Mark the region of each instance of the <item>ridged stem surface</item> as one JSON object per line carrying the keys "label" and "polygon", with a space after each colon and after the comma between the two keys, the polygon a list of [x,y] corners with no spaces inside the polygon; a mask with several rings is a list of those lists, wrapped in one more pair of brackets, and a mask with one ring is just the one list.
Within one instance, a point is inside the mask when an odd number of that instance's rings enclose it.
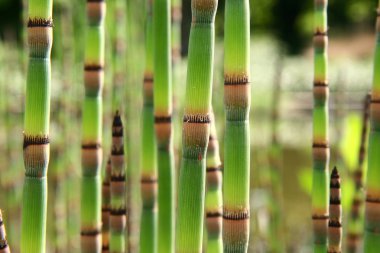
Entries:
{"label": "ridged stem surface", "polygon": [[206,186],[205,209],[205,213],[206,221],[205,221],[207,232],[207,241],[205,249],[207,253],[219,253],[223,252],[222,233],[222,213],[223,209],[222,198],[222,165],[219,152],[219,144],[217,136],[215,118],[211,114],[210,134],[206,158]]}
{"label": "ridged stem surface", "polygon": [[104,80],[104,23],[106,8],[105,2],[101,0],[87,0],[87,17],[84,71],[84,77],[85,95],[82,112],[82,164],[81,199],[81,248],[82,252],[95,253],[101,252],[102,245],[101,232],[101,180],[102,150],[102,91]]}
{"label": "ridged stem surface", "polygon": [[22,220],[21,241],[21,253],[31,252],[42,253],[46,252],[46,225],[47,203],[47,174],[49,159],[49,138],[50,104],[51,69],[50,58],[52,43],[52,29],[53,25],[52,16],[52,0],[29,0],[29,7],[28,35],[29,57],[27,76],[24,121],[24,141],[23,148],[25,171],[25,176],[23,192]]}
{"label": "ridged stem surface", "polygon": [[206,152],[208,144],[210,131],[211,94],[212,86],[214,49],[214,24],[217,5],[217,0],[192,0],[192,22],[190,34],[189,51],[187,75],[186,94],[183,123],[182,142],[182,158],[180,171],[176,231],[176,253],[200,253],[202,249],[204,210],[205,186],[206,162]]}
{"label": "ridged stem surface", "polygon": [[250,207],[249,201],[250,185],[250,132],[249,115],[251,98],[250,81],[250,12],[248,0],[227,0],[225,7],[225,44],[224,77],[225,81],[224,88],[224,101],[226,117],[225,130],[224,161],[223,192],[223,234],[224,252],[247,252],[248,248],[249,235]]}
{"label": "ridged stem surface", "polygon": [[171,253],[174,249],[174,209],[175,205],[174,176],[174,159],[172,137],[172,73],[171,50],[171,16],[170,7],[171,5],[169,0],[153,0],[153,35],[154,75],[154,106],[155,128],[157,146],[158,186],[158,221],[157,240],[159,253]]}
{"label": "ridged stem surface", "polygon": [[329,120],[328,113],[328,100],[329,96],[327,64],[327,45],[328,41],[327,32],[327,0],[315,0],[314,13],[314,84],[313,93],[314,99],[313,122],[313,165],[312,208],[313,229],[314,241],[314,252],[327,252],[327,233],[329,209],[329,176],[328,168],[330,155],[329,146],[328,124]]}
{"label": "ridged stem surface", "polygon": [[154,128],[153,88],[154,83],[153,78],[153,34],[152,11],[152,0],[147,0],[147,10],[145,28],[145,36],[146,59],[144,76],[143,91],[142,129],[141,162],[141,185],[142,207],[142,212],[140,228],[140,253],[153,253],[157,252],[157,156],[155,135]]}
{"label": "ridged stem surface", "polygon": [[[370,120],[371,124],[369,136],[368,157],[368,164],[366,192],[365,217],[364,246],[364,253],[374,253],[378,251],[380,247],[380,170],[380,155],[379,157],[380,144],[380,66],[380,9],[377,10],[376,35],[377,33],[376,46],[374,60],[374,68],[372,89],[370,111]],[[380,1],[379,3],[379,9],[380,7]]]}

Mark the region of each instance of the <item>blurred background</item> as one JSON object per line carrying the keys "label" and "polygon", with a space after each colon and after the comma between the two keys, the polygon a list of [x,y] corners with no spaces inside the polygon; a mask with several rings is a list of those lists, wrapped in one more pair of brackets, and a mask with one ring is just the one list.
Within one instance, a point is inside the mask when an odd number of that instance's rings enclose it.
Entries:
{"label": "blurred background", "polygon": [[[272,252],[270,226],[273,221],[271,213],[273,198],[278,201],[283,252],[311,252],[311,161],[313,52],[312,47],[313,23],[313,1],[285,0],[251,0],[251,63],[252,85],[251,132],[252,136],[251,211],[252,209],[250,252]],[[49,170],[48,252],[79,252],[79,198],[81,118],[81,106],[84,95],[83,74],[85,11],[85,1],[54,0],[54,41],[52,53],[51,150]],[[364,97],[370,90],[372,75],[372,58],[375,41],[374,30],[376,14],[376,0],[336,0],[329,3],[329,56],[331,167],[337,165],[342,175],[344,219],[346,225],[354,191],[353,172],[358,167],[358,162]],[[0,0],[0,207],[4,213],[9,243],[13,252],[18,252],[19,245],[21,201],[24,170],[22,152],[23,116],[27,61],[26,32],[27,0]],[[121,14],[116,11],[112,0],[107,11],[106,26],[106,77],[104,91],[104,151],[109,150],[111,141],[112,91],[116,72],[122,68],[124,96],[120,105],[127,130],[128,182],[131,186],[132,244],[136,253],[138,248],[140,197],[139,193],[140,135],[140,113],[142,106],[142,87],[144,64],[144,37],[145,1],[124,0],[127,8]],[[173,61],[173,82],[175,113],[175,144],[177,163],[181,153],[181,122],[187,62],[186,58],[191,17],[190,0],[182,0],[182,19],[173,21],[173,52],[180,52]],[[220,0],[216,22],[216,44],[214,74],[213,104],[220,142],[223,150],[224,117],[223,100],[223,24],[224,0]],[[116,48],[120,43],[125,50],[124,61],[116,61]],[[115,36],[115,26],[121,26],[125,30],[120,37]],[[273,169],[278,171],[278,180],[273,180]],[[117,19],[121,15],[125,18]]]}

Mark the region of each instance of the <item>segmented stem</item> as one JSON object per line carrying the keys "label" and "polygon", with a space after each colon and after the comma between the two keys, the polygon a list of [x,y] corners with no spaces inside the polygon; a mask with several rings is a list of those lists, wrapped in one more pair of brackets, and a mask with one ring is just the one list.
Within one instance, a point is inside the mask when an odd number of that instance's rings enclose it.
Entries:
{"label": "segmented stem", "polygon": [[143,100],[142,123],[142,130],[141,171],[141,183],[142,209],[140,236],[140,253],[153,253],[157,252],[157,167],[157,162],[156,143],[154,133],[153,91],[153,35],[152,12],[152,0],[148,0],[147,3],[146,29],[145,34],[146,61],[143,88]]}
{"label": "segmented stem", "polygon": [[192,24],[190,33],[189,52],[187,75],[186,95],[184,113],[182,143],[182,157],[179,182],[179,187],[176,234],[176,253],[193,252],[201,252],[202,247],[204,212],[205,179],[206,169],[206,150],[208,145],[210,130],[211,95],[213,71],[214,41],[214,24],[217,5],[217,0],[192,0]]}
{"label": "segmented stem", "polygon": [[174,185],[174,159],[172,139],[172,85],[171,38],[171,28],[170,23],[171,19],[170,4],[170,0],[154,0],[153,5],[153,28],[154,48],[153,52],[154,56],[154,104],[155,130],[158,150],[157,154],[158,170],[158,178],[159,182],[158,189],[158,249],[158,253],[171,253],[174,249],[174,202],[175,198]]}
{"label": "segmented stem", "polygon": [[247,252],[248,248],[249,234],[250,207],[249,203],[250,181],[250,139],[249,116],[251,98],[250,73],[250,13],[248,0],[227,0],[225,8],[225,50],[224,73],[225,82],[224,89],[224,101],[226,114],[225,153],[223,188],[223,230],[224,252]]}
{"label": "segmented stem", "polygon": [[23,194],[22,228],[21,235],[21,253],[32,252],[44,253],[46,249],[46,223],[47,201],[47,174],[49,159],[49,136],[51,72],[50,57],[52,45],[52,29],[53,25],[52,16],[52,0],[43,1],[35,0],[29,0],[29,18],[27,26],[28,33],[29,61],[27,77],[25,109],[24,120],[24,143],[23,148],[25,171],[25,176]]}
{"label": "segmented stem", "polygon": [[206,164],[206,198],[205,203],[207,238],[206,252],[215,253],[219,253],[223,252],[222,233],[222,213],[223,209],[222,198],[222,165],[219,153],[219,142],[218,142],[214,116],[211,112],[211,120],[209,141],[207,149]]}
{"label": "segmented stem", "polygon": [[109,253],[109,228],[110,220],[111,200],[110,202],[111,196],[110,190],[111,168],[111,159],[109,158],[106,165],[105,172],[103,180],[102,189],[102,253]]}
{"label": "segmented stem", "polygon": [[327,45],[328,41],[327,32],[327,0],[315,0],[314,15],[314,87],[313,91],[314,99],[313,124],[313,176],[312,199],[312,213],[314,237],[314,252],[327,252],[327,237],[328,217],[329,213],[328,208],[329,191],[328,182],[328,168],[330,155],[329,146],[328,124],[329,120],[328,113],[328,100],[329,94],[327,66]]}
{"label": "segmented stem", "polygon": [[328,232],[328,253],[342,253],[342,215],[341,196],[340,181],[340,177],[336,166],[331,173],[330,186],[330,200],[329,211],[330,217],[329,215]]}
{"label": "segmented stem", "polygon": [[81,246],[82,252],[101,252],[102,245],[101,232],[101,173],[100,173],[102,161],[102,90],[104,79],[104,23],[106,8],[106,3],[102,0],[87,0],[87,20],[86,37],[85,58],[84,75],[85,97],[83,105],[82,124],[82,164],[81,215]]}
{"label": "segmented stem", "polygon": [[117,111],[113,121],[112,130],[112,141],[111,164],[111,172],[110,187],[111,191],[110,216],[110,253],[124,253],[126,249],[125,240],[126,227],[127,223],[126,204],[126,197],[125,164],[124,151],[123,128],[121,117]]}

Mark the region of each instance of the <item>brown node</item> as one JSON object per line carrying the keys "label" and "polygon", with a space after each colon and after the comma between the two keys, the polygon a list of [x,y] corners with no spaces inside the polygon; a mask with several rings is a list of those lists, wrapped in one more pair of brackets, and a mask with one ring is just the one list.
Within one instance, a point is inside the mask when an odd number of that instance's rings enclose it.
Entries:
{"label": "brown node", "polygon": [[89,65],[85,67],[84,78],[86,92],[89,92],[91,94],[98,94],[102,88],[104,81],[104,72],[102,67],[100,66],[96,66]]}
{"label": "brown node", "polygon": [[329,219],[328,215],[314,215],[312,216],[313,222],[313,226],[314,234],[319,236],[316,236],[315,239],[315,243],[322,243],[321,238],[325,238],[326,235],[327,237],[327,231]]}
{"label": "brown node", "polygon": [[251,100],[251,96],[250,85],[225,85],[224,88],[224,101],[226,105],[230,106],[234,106],[242,108],[248,108],[249,105]]}
{"label": "brown node", "polygon": [[371,101],[370,110],[370,116],[373,123],[372,129],[379,129],[380,127],[380,100],[373,100]]}
{"label": "brown node", "polygon": [[314,34],[313,43],[315,47],[315,48],[319,49],[323,49],[327,47],[328,43],[328,37],[327,32],[318,32],[318,31]]}
{"label": "brown node", "polygon": [[329,157],[329,147],[327,143],[314,143],[313,146],[312,153],[313,151],[313,156],[314,160],[319,161],[327,161]]}
{"label": "brown node", "polygon": [[121,209],[119,210],[115,210],[114,213],[112,209],[111,211],[110,222],[110,229],[113,231],[121,233],[122,232],[125,230],[127,222],[126,211],[125,209]]}
{"label": "brown node", "polygon": [[87,144],[82,144],[82,166],[85,168],[89,168],[93,169],[94,168],[98,168],[98,166],[100,166],[102,158],[102,151],[100,143],[85,143]]}
{"label": "brown node", "polygon": [[222,180],[222,172],[220,168],[207,168],[206,173],[207,171],[206,178],[208,186],[217,186],[221,184]]}
{"label": "brown node", "polygon": [[223,240],[226,245],[231,244],[241,243],[248,242],[249,236],[249,219],[239,220],[237,220],[223,219]]}
{"label": "brown node", "polygon": [[211,12],[216,10],[217,5],[217,1],[215,0],[196,0],[192,1],[192,9],[196,11],[201,12],[199,15],[206,15]]}
{"label": "brown node", "polygon": [[171,9],[172,22],[180,22],[182,18],[182,10],[181,6],[172,6]]}
{"label": "brown node", "polygon": [[101,248],[102,245],[101,232],[100,230],[90,230],[86,231],[82,231],[81,234],[81,247],[84,251],[85,252],[97,252],[98,249]]}
{"label": "brown node", "polygon": [[327,5],[327,0],[314,0],[314,3],[316,7],[322,7]]}
{"label": "brown node", "polygon": [[185,122],[183,125],[183,143],[185,147],[204,149],[206,149],[208,141],[209,131],[209,123],[193,123]]}
{"label": "brown node", "polygon": [[[117,196],[124,196],[125,194],[126,188],[125,181],[112,181],[111,179],[111,197],[112,195]],[[112,214],[112,209],[111,212]]]}
{"label": "brown node", "polygon": [[47,19],[41,18],[29,18],[28,21],[27,26],[28,28],[35,27],[53,27],[53,20],[51,18]]}
{"label": "brown node", "polygon": [[23,147],[23,149],[26,149],[28,146],[33,145],[45,145],[50,143],[49,137],[46,135],[42,136],[36,135],[38,136],[28,135],[24,134]]}
{"label": "brown node", "polygon": [[250,218],[250,214],[249,210],[233,211],[229,210],[225,208],[223,211],[223,219],[226,220],[232,220],[236,221],[243,220],[249,220]]}
{"label": "brown node", "polygon": [[209,124],[211,122],[209,114],[185,114],[183,120],[184,123],[204,124]]}
{"label": "brown node", "polygon": [[247,74],[236,74],[226,73],[224,76],[224,85],[228,85],[227,86],[231,85],[235,86],[235,85],[239,86],[240,85],[248,85],[250,84],[249,77]]}
{"label": "brown node", "polygon": [[323,83],[317,82],[319,83],[314,83],[313,91],[313,95],[315,100],[326,101],[329,95],[329,88],[327,83]]}
{"label": "brown node", "polygon": [[222,230],[222,224],[223,222],[221,213],[214,213],[210,214],[207,214],[206,224],[207,230],[209,234],[219,234]]}
{"label": "brown node", "polygon": [[87,0],[87,7],[86,5],[87,12],[87,16],[90,23],[95,24],[99,24],[105,16],[106,8],[104,0],[98,1],[100,0]]}
{"label": "brown node", "polygon": [[143,176],[141,179],[141,193],[143,200],[144,207],[154,207],[155,205],[157,193],[157,178],[153,177],[149,177]]}

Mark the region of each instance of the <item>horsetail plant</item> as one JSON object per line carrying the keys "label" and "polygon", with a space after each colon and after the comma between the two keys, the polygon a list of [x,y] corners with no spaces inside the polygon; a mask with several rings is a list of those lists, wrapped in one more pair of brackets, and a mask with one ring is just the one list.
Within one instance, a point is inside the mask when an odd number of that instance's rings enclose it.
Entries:
{"label": "horsetail plant", "polygon": [[153,30],[154,46],[153,50],[154,58],[154,106],[155,128],[158,153],[157,154],[158,178],[159,182],[158,189],[158,204],[159,208],[158,213],[158,253],[169,253],[173,252],[174,246],[174,202],[175,198],[174,185],[174,159],[172,137],[172,74],[170,37],[171,33],[170,24],[171,19],[170,10],[170,0],[154,0],[153,5]]}
{"label": "horsetail plant", "polygon": [[250,92],[250,13],[248,0],[227,0],[225,8],[225,50],[224,73],[225,82],[224,89],[224,100],[226,116],[225,148],[224,153],[225,155],[223,185],[223,232],[224,252],[247,252],[248,247],[249,233],[250,207],[249,203],[250,181],[250,139],[249,116],[251,95]]}
{"label": "horsetail plant", "polygon": [[222,213],[223,209],[222,200],[222,165],[219,153],[219,142],[218,142],[214,116],[212,112],[210,115],[210,130],[209,141],[207,149],[206,164],[206,194],[205,205],[206,221],[207,237],[206,252],[213,253],[219,253],[223,252],[222,233]]}
{"label": "horsetail plant", "polygon": [[182,142],[183,146],[179,185],[176,236],[176,253],[193,252],[201,253],[202,247],[204,212],[205,179],[206,165],[206,150],[208,145],[210,130],[211,96],[213,72],[214,40],[214,24],[217,5],[217,0],[192,0],[192,22],[190,34],[186,92],[184,112]]}
{"label": "horsetail plant", "polygon": [[82,252],[101,252],[102,241],[101,238],[101,175],[100,170],[102,162],[102,90],[104,75],[103,71],[104,63],[104,22],[106,7],[104,0],[87,0],[87,29],[85,55],[84,77],[85,91],[85,98],[83,106],[82,127],[82,161],[81,218],[81,244]]}
{"label": "horsetail plant", "polygon": [[143,87],[143,102],[142,121],[141,174],[141,185],[142,207],[142,211],[140,235],[140,253],[153,253],[157,251],[157,235],[156,231],[157,227],[157,176],[156,143],[154,133],[153,90],[153,35],[152,12],[152,6],[153,0],[147,0],[147,11],[145,28],[146,28],[145,38],[146,58]]}
{"label": "horsetail plant", "polygon": [[110,204],[111,204],[110,200],[111,196],[110,191],[111,167],[111,159],[109,158],[106,165],[105,172],[103,180],[102,189],[102,253],[108,253],[109,251],[109,235],[110,215],[110,208],[111,208]]}
{"label": "horsetail plant", "polygon": [[354,197],[351,204],[350,214],[348,226],[347,237],[347,253],[355,253],[359,251],[361,244],[362,240],[363,228],[363,195],[362,191],[363,187],[363,175],[365,168],[365,160],[367,153],[368,136],[369,122],[369,110],[371,98],[370,94],[368,94],[365,99],[363,111],[363,121],[362,128],[361,141],[360,145],[359,152],[358,166],[354,172],[355,190]]}
{"label": "horsetail plant", "polygon": [[126,208],[126,200],[125,195],[126,191],[125,170],[124,148],[123,131],[123,126],[119,112],[116,112],[113,122],[112,129],[112,142],[111,165],[111,181],[110,187],[111,191],[110,228],[110,252],[115,253],[123,253],[126,249],[125,235],[127,223]]}
{"label": "horsetail plant", "polygon": [[371,124],[369,137],[368,156],[368,166],[366,188],[365,222],[364,241],[364,253],[372,253],[377,252],[380,247],[380,186],[379,182],[380,178],[380,157],[378,154],[380,147],[380,70],[379,72],[380,64],[380,1],[379,3],[379,7],[377,11],[376,31],[377,35],[374,64],[374,71],[370,110],[370,118]]}
{"label": "horsetail plant", "polygon": [[0,253],[10,253],[10,251],[6,238],[6,232],[4,223],[2,215],[2,211],[0,209]]}
{"label": "horsetail plant", "polygon": [[24,152],[25,176],[23,192],[22,228],[21,235],[21,253],[29,252],[44,253],[46,249],[46,226],[47,204],[47,174],[49,159],[49,153],[50,97],[51,75],[50,56],[52,44],[52,28],[53,24],[52,17],[52,0],[43,1],[35,0],[29,0],[29,7],[28,34],[29,56],[29,63],[27,77],[25,109],[24,120],[24,139],[23,148]]}
{"label": "horsetail plant", "polygon": [[314,252],[327,252],[327,237],[328,217],[329,213],[328,206],[329,193],[328,182],[328,169],[330,154],[329,148],[328,125],[329,120],[328,113],[328,100],[329,94],[327,66],[327,45],[328,41],[327,32],[327,0],[315,0],[314,15],[314,30],[314,88],[313,92],[314,98],[313,125],[313,175],[312,198],[312,214],[314,238]]}
{"label": "horsetail plant", "polygon": [[329,215],[328,232],[328,253],[342,253],[342,215],[341,196],[340,181],[340,177],[336,166],[331,173],[330,184],[330,200],[329,211],[330,217]]}
{"label": "horsetail plant", "polygon": [[172,53],[173,63],[175,63],[179,61],[181,57],[181,26],[182,12],[181,1],[179,0],[172,0],[171,3],[171,13],[172,21],[171,19],[172,25],[172,35],[171,39],[172,45]]}

